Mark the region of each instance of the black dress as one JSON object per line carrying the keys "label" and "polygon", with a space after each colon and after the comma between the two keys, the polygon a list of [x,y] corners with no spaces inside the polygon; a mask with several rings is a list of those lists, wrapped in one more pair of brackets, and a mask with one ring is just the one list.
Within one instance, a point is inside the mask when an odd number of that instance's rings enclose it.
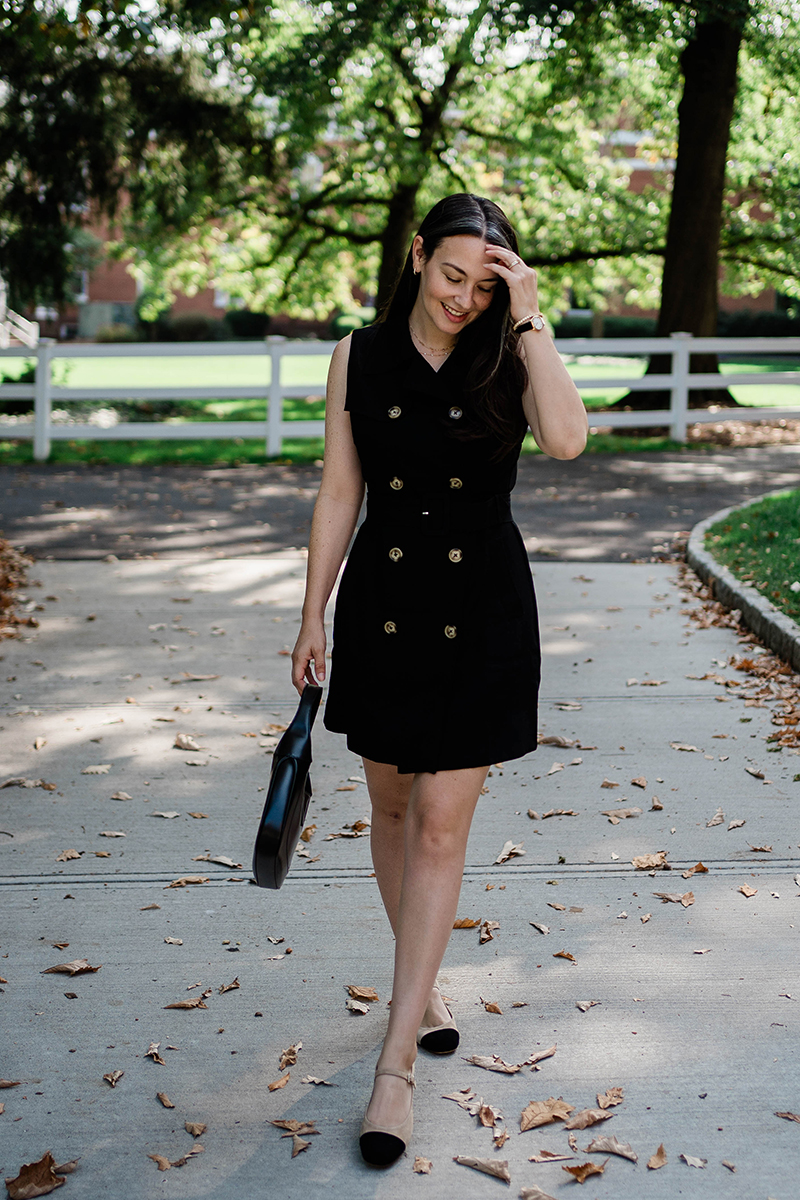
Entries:
{"label": "black dress", "polygon": [[414,347],[406,323],[374,325],[351,334],[346,404],[367,490],[367,514],[357,533],[340,583],[335,610],[330,682],[324,720],[327,729],[346,734],[349,749],[374,761],[395,765],[401,773],[478,767],[518,757],[536,748],[540,653],[536,604],[527,553],[509,508],[520,445],[496,460],[497,442],[490,436],[467,440],[457,435],[471,420],[464,382],[471,358],[468,330],[437,372]]}

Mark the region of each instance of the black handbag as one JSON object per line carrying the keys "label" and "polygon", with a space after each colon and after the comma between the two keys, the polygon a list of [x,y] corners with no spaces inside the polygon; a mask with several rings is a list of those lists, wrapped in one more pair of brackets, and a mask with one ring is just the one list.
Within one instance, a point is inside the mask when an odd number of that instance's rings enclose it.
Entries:
{"label": "black handbag", "polygon": [[322,687],[306,683],[296,713],[275,749],[266,800],[255,843],[253,858],[253,872],[257,886],[272,889],[280,888],[288,872],[307,812],[312,791],[309,770],[312,759],[311,746],[311,732],[322,694]]}

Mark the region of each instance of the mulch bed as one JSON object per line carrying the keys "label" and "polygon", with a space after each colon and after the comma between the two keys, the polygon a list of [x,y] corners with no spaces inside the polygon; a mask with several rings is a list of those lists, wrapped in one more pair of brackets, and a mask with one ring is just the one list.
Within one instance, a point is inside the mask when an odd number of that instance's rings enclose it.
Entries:
{"label": "mulch bed", "polygon": [[19,601],[18,590],[27,584],[27,570],[34,561],[23,554],[4,539],[0,539],[0,640],[17,636],[21,626],[36,627],[39,623],[36,617],[20,614],[15,610]]}

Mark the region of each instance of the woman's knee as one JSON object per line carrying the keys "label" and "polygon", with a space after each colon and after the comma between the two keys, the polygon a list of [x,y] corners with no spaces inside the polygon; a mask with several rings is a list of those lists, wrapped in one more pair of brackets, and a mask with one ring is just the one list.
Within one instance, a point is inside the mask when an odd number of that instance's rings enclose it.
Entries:
{"label": "woman's knee", "polygon": [[462,854],[469,832],[469,821],[463,820],[463,814],[453,810],[449,806],[438,804],[416,804],[409,812],[407,819],[407,830],[417,855],[427,855],[442,860],[454,854]]}

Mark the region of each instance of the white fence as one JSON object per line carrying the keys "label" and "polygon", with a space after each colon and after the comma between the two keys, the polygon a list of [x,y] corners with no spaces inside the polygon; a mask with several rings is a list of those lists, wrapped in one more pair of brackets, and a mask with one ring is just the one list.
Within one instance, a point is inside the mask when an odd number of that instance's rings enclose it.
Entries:
{"label": "white fence", "polygon": [[[119,440],[124,439],[264,438],[267,457],[281,454],[283,438],[321,437],[325,433],[323,420],[284,420],[283,398],[314,395],[323,389],[307,384],[284,384],[281,371],[282,360],[291,356],[330,356],[336,342],[294,341],[272,336],[259,342],[73,344],[41,339],[36,350],[36,383],[0,385],[0,399],[33,399],[35,421],[5,426],[10,439],[33,438],[35,460],[47,460],[53,439]],[[728,420],[766,420],[800,416],[800,407],[749,407],[688,411],[688,391],[743,385],[800,385],[800,370],[755,373],[693,374],[688,370],[692,353],[800,355],[800,338],[696,338],[679,332],[667,338],[558,339],[555,346],[562,354],[588,357],[670,355],[672,364],[668,374],[637,377],[600,376],[575,380],[580,391],[627,388],[632,391],[670,391],[669,410],[625,411],[591,410],[592,423],[612,428],[670,426],[672,438],[685,442],[688,423]],[[235,356],[267,356],[271,361],[271,378],[261,386],[78,388],[52,386],[52,363],[59,358],[76,358]],[[53,402],[135,400],[246,399],[261,398],[266,403],[264,420],[171,423],[131,422],[102,427],[89,424],[54,425],[51,416]],[[11,356],[34,357],[29,349],[14,347],[0,351],[0,361]]]}

